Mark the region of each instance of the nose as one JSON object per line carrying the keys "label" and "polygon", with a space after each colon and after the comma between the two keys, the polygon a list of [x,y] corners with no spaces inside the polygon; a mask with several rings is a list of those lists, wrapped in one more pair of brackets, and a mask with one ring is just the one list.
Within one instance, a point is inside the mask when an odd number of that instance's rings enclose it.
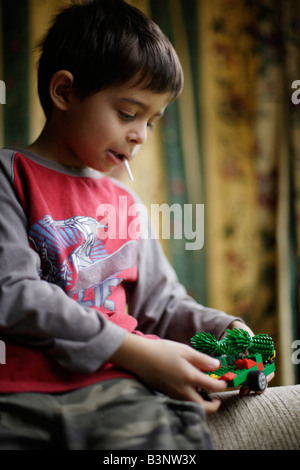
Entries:
{"label": "nose", "polygon": [[127,134],[127,141],[133,143],[137,145],[141,145],[145,143],[147,140],[147,124],[141,123],[140,124],[136,124],[135,127],[130,129]]}

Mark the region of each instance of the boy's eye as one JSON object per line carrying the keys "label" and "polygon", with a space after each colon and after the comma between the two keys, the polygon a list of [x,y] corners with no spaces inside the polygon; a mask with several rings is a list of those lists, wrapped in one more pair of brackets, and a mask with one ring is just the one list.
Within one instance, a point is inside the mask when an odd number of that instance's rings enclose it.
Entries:
{"label": "boy's eye", "polygon": [[134,120],[135,116],[135,115],[130,114],[120,111],[119,112],[119,113],[121,117],[124,121],[130,121]]}
{"label": "boy's eye", "polygon": [[[119,116],[120,114],[121,119],[127,122],[133,121],[136,118],[136,114],[130,114],[123,111],[119,111]],[[149,123],[148,121],[147,126],[152,132],[154,124],[155,123],[150,122]]]}

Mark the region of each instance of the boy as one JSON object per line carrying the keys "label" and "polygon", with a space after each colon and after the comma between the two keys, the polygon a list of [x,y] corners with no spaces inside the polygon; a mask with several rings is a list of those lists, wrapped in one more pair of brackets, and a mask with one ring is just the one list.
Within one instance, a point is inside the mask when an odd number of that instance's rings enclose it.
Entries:
{"label": "boy", "polygon": [[212,449],[213,444],[205,424],[205,413],[217,411],[220,402],[203,400],[197,390],[221,391],[227,384],[209,378],[201,371],[216,368],[217,361],[192,349],[188,344],[196,331],[207,330],[220,337],[227,327],[244,326],[236,318],[199,305],[186,294],[164,256],[144,214],[138,214],[135,209],[138,199],[131,191],[104,174],[133,157],[146,140],[147,130],[162,116],[167,105],[179,95],[183,81],[181,67],[173,47],[157,26],[140,12],[121,0],[97,0],[70,6],[58,14],[41,45],[38,73],[38,92],[47,120],[41,135],[26,149],[9,148],[1,150],[0,241],[1,274],[0,319],[1,337],[6,346],[6,365],[1,367],[0,393],[0,449]]}

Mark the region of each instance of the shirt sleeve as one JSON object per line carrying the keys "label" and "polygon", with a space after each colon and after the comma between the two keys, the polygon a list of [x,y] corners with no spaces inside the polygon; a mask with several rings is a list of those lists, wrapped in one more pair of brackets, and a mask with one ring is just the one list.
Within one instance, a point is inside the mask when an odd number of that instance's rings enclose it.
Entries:
{"label": "shirt sleeve", "polygon": [[213,333],[219,340],[227,327],[236,319],[244,323],[243,319],[227,314],[222,311],[206,307],[196,302],[187,292],[184,286],[178,280],[176,273],[166,257],[159,241],[154,233],[145,208],[140,213],[141,237],[139,255],[139,279],[129,295],[129,313],[138,319],[139,328],[145,333],[158,335],[163,338],[190,344],[190,340],[198,330]]}
{"label": "shirt sleeve", "polygon": [[122,342],[126,333],[124,329],[107,320],[105,316],[93,308],[85,308],[69,297],[59,286],[40,279],[39,273],[40,259],[38,255],[29,245],[27,229],[27,220],[22,207],[17,198],[13,184],[13,152],[3,149],[0,153],[0,304],[0,336],[4,339],[11,339],[22,344],[46,349],[62,366],[78,372],[88,373],[98,369],[118,348]]}

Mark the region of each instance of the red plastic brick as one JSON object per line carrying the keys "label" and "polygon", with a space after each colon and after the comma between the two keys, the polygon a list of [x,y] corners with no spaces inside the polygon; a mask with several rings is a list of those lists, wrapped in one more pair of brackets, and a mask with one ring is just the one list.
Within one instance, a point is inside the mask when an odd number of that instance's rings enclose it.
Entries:
{"label": "red plastic brick", "polygon": [[232,372],[227,372],[227,373],[220,377],[220,379],[222,379],[229,382],[230,381],[234,379],[236,376],[237,378],[237,374],[236,374]]}

